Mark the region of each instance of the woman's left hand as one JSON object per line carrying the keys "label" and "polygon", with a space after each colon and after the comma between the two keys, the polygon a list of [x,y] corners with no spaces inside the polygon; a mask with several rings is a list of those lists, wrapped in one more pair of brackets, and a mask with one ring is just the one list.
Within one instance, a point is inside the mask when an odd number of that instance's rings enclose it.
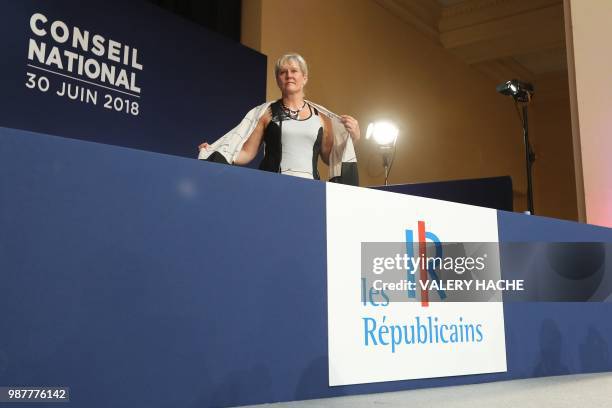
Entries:
{"label": "woman's left hand", "polygon": [[358,121],[354,118],[348,115],[340,115],[341,121],[344,126],[349,133],[354,142],[357,142],[360,138],[360,130]]}

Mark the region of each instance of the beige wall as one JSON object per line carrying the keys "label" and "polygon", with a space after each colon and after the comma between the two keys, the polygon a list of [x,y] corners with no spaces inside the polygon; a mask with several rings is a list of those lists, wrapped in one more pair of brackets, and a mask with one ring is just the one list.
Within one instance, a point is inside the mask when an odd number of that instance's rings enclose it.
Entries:
{"label": "beige wall", "polygon": [[[243,0],[243,42],[269,56],[268,99],[279,97],[272,72],[273,63],[277,57],[288,51],[297,51],[309,62],[310,77],[306,92],[309,98],[339,113],[351,113],[361,122],[363,134],[368,122],[382,118],[394,119],[401,129],[396,158],[390,177],[390,183],[408,183],[505,175],[511,175],[514,183],[516,210],[525,210],[526,179],[524,169],[521,125],[511,100],[496,93],[495,83],[446,51],[436,42],[395,17],[372,0],[312,0],[305,2],[289,2],[277,0]],[[575,218],[575,203],[559,203],[557,196],[574,195],[573,185],[566,189],[556,182],[557,192],[549,197],[545,186],[568,166],[571,177],[571,149],[569,163],[552,158],[559,154],[552,148],[543,149],[553,138],[539,137],[537,141],[548,164],[535,171],[536,213],[564,218]],[[534,108],[532,134],[541,130],[563,133],[562,126],[567,125],[564,136],[571,147],[567,101],[565,106]],[[357,146],[361,181],[363,186],[383,184],[381,159],[374,148],[363,139]],[[536,123],[541,119],[546,121],[561,114],[568,116],[566,123],[552,126]]]}
{"label": "beige wall", "polygon": [[575,80],[572,84],[572,103],[574,127],[575,153],[577,160],[576,175],[579,182],[578,189],[583,191],[583,195],[578,198],[583,201],[586,212],[586,221],[589,223],[612,227],[612,50],[610,43],[612,32],[610,24],[612,20],[612,2],[608,0],[566,0],[566,12],[571,11],[568,21],[570,40],[570,72],[575,72]]}
{"label": "beige wall", "polygon": [[534,184],[534,204],[537,214],[573,220],[578,220],[572,141],[570,107],[567,74],[563,73],[563,77],[556,75],[535,82],[536,94],[530,107],[530,136],[536,156],[536,161],[533,168]]}

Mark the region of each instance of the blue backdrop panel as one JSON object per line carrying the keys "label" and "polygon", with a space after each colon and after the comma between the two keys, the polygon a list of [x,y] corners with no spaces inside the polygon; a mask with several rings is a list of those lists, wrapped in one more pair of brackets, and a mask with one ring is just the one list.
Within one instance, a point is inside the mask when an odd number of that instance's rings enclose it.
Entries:
{"label": "blue backdrop panel", "polygon": [[[3,51],[0,67],[0,85],[4,102],[0,114],[0,126],[15,128],[189,157],[197,156],[197,145],[204,140],[213,141],[236,125],[249,109],[265,101],[266,57],[233,41],[166,12],[142,0],[122,1],[114,0],[83,3],[75,0],[25,0],[3,2],[0,6],[3,22],[0,26],[0,47]],[[60,70],[28,59],[29,38],[45,42],[48,50],[55,45],[63,52],[67,50],[101,62],[109,62],[108,58],[72,48],[72,34],[66,44],[59,44],[48,36],[38,38],[30,28],[30,17],[35,13],[41,13],[48,18],[47,24],[38,23],[50,33],[52,23],[57,20],[64,22],[70,30],[75,26],[90,33],[90,40],[96,34],[104,36],[106,46],[110,39],[137,49],[137,61],[143,65],[143,70],[133,69],[121,63],[113,64],[136,74],[136,83],[141,89],[140,99],[135,97],[36,69],[26,65],[31,64],[105,86],[109,83]],[[98,91],[97,104],[85,103],[56,95],[63,82]],[[139,115],[104,108],[106,93],[139,104]],[[45,76],[51,84],[46,92],[26,87],[27,73]],[[63,58],[64,69],[68,62]]]}
{"label": "blue backdrop panel", "polygon": [[[325,194],[323,183],[140,151],[0,128],[0,159],[5,170],[0,175],[0,283],[0,385],[70,386],[73,407],[195,407],[236,405],[473,383],[545,375],[612,370],[608,344],[612,334],[611,303],[513,303],[505,305],[508,373],[501,373],[328,388],[327,339]],[[612,241],[611,230],[499,212],[499,227],[501,240],[549,239],[563,232],[579,239]],[[512,280],[512,268],[502,274]]]}

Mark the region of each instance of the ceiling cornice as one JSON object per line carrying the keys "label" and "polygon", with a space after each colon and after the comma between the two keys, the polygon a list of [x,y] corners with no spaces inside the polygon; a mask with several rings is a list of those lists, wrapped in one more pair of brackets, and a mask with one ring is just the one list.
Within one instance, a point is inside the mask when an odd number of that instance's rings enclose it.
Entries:
{"label": "ceiling cornice", "polygon": [[534,81],[539,75],[548,75],[552,72],[561,72],[567,70],[564,57],[565,42],[563,15],[563,0],[469,0],[454,2],[444,6],[445,2],[433,0],[374,0],[391,13],[476,69],[493,79],[516,77]]}
{"label": "ceiling cornice", "polygon": [[481,24],[495,20],[507,18],[515,18],[518,20],[523,16],[527,15],[541,9],[553,6],[562,6],[562,0],[467,0],[458,4],[443,8],[439,22],[439,32],[442,33],[463,27]]}
{"label": "ceiling cornice", "polygon": [[495,7],[502,3],[512,2],[512,0],[467,0],[467,1],[449,6],[443,8],[442,13],[442,18],[455,16],[474,12],[480,9],[485,8]]}
{"label": "ceiling cornice", "polygon": [[443,8],[434,1],[428,0],[374,0],[383,7],[419,31],[439,43],[439,35],[438,26]]}

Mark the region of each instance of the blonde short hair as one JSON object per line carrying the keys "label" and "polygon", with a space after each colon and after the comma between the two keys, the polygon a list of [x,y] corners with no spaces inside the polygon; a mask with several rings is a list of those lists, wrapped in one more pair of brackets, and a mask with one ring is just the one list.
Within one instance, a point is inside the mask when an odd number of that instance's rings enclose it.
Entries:
{"label": "blonde short hair", "polygon": [[293,61],[297,63],[300,69],[305,76],[308,76],[308,69],[307,64],[302,56],[296,53],[289,53],[280,57],[276,62],[274,70],[275,77],[278,77],[278,74],[282,66],[289,62],[289,61]]}

